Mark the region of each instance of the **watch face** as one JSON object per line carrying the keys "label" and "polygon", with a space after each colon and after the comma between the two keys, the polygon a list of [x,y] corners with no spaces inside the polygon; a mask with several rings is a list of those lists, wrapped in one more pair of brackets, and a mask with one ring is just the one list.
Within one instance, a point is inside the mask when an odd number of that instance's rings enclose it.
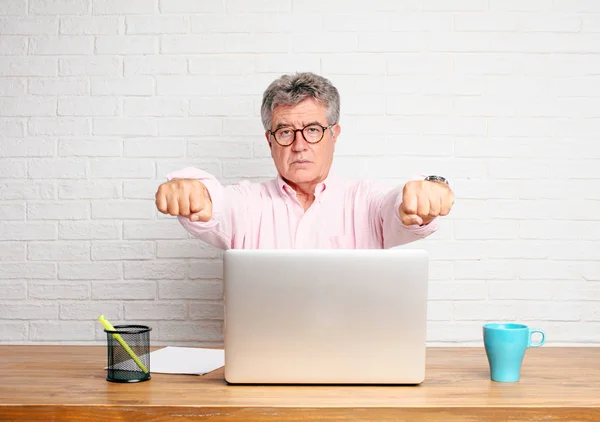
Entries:
{"label": "watch face", "polygon": [[436,176],[432,175],[433,176],[427,176],[425,179],[425,180],[430,181],[437,181],[442,182],[447,184],[448,183],[446,179],[445,178],[440,176]]}

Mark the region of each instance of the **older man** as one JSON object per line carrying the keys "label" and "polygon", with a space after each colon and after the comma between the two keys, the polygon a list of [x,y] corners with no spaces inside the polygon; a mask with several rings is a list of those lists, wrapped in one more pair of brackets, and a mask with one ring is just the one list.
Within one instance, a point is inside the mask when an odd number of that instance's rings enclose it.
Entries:
{"label": "older man", "polygon": [[264,183],[252,183],[245,181],[224,187],[213,175],[199,169],[186,168],[169,175],[168,181],[160,186],[156,194],[156,204],[160,212],[178,217],[182,225],[196,237],[221,249],[238,248],[252,249],[265,248],[388,248],[426,237],[438,229],[438,217],[448,214],[454,202],[453,192],[442,176],[428,176],[422,179],[409,181],[403,186],[392,189],[383,189],[368,181],[347,181],[330,172],[336,142],[340,134],[339,116],[340,102],[338,91],[326,78],[310,73],[299,73],[294,75],[284,75],[270,84],[263,96],[261,115],[266,137],[278,175],[274,179]]}

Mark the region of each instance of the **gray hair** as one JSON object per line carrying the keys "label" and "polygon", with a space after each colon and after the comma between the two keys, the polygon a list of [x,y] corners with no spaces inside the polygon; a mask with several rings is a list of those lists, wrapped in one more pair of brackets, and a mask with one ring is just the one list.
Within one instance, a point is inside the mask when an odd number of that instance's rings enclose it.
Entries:
{"label": "gray hair", "polygon": [[261,112],[261,118],[265,130],[270,130],[272,123],[272,113],[275,108],[279,106],[295,106],[305,100],[311,98],[327,108],[327,116],[328,124],[333,124],[338,123],[340,112],[340,99],[338,91],[327,78],[309,72],[304,72],[293,75],[284,75],[272,82],[264,92],[262,101]]}

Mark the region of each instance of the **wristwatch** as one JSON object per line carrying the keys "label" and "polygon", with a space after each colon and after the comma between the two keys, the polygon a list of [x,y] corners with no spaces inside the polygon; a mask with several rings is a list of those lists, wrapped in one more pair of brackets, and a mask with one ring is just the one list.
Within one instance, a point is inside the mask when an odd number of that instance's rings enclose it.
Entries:
{"label": "wristwatch", "polygon": [[426,177],[425,178],[424,180],[428,181],[432,181],[441,182],[446,184],[449,185],[449,183],[445,177],[434,175],[430,175]]}

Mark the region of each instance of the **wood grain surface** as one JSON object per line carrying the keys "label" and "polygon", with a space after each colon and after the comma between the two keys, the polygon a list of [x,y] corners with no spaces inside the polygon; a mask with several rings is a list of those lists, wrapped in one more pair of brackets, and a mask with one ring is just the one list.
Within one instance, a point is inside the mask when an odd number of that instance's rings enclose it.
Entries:
{"label": "wood grain surface", "polygon": [[523,364],[521,382],[504,384],[490,381],[487,361],[483,348],[428,348],[426,379],[421,386],[249,385],[229,385],[223,380],[223,367],[205,376],[153,374],[150,381],[134,384],[118,384],[105,381],[106,348],[99,346],[0,346],[0,421],[32,420],[105,421],[203,420],[212,421],[312,421],[367,420],[398,421],[419,419],[435,421],[472,421],[479,420],[502,421],[541,420],[600,421],[600,348],[559,348],[545,347],[528,350]]}

